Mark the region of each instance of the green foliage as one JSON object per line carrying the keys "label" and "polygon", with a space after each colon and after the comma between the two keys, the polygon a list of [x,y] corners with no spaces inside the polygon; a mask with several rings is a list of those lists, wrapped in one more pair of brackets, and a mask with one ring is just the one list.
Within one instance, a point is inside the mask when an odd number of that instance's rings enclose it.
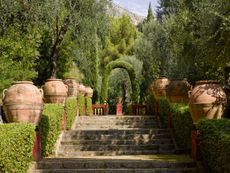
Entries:
{"label": "green foliage", "polygon": [[170,106],[166,98],[164,97],[160,97],[162,98],[159,98],[158,102],[159,108],[159,112],[161,124],[163,127],[167,127],[169,122],[168,123],[170,111]]}
{"label": "green foliage", "polygon": [[85,98],[83,94],[79,93],[78,94],[77,99],[77,103],[79,111],[79,115],[85,115],[85,108],[86,110],[85,103],[86,105],[85,101]]}
{"label": "green foliage", "polygon": [[191,149],[191,133],[194,128],[193,122],[189,111],[188,105],[180,103],[172,103],[171,105],[170,103],[170,108],[172,119],[173,130],[174,130],[177,143],[180,146],[187,149]]}
{"label": "green foliage", "polygon": [[66,127],[67,129],[71,129],[71,127],[77,115],[77,102],[76,98],[68,98],[67,96],[66,103],[66,117],[67,115],[66,123]]}
{"label": "green foliage", "polygon": [[147,101],[149,105],[149,113],[150,115],[154,115],[155,113],[155,109],[154,105],[155,103],[155,99],[153,95],[154,94],[149,94],[147,97]]}
{"label": "green foliage", "polygon": [[[163,75],[169,76],[173,67],[173,60],[171,57],[169,40],[168,39],[168,34],[165,29],[160,22],[153,20],[151,20],[151,21],[145,24],[143,30],[143,35],[141,35],[137,41],[135,47],[135,56],[142,61],[143,61],[143,70],[142,75],[143,73],[144,79],[141,85],[141,90],[146,91],[150,85],[153,81],[155,79]],[[143,98],[145,95],[144,91],[141,96]]]}
{"label": "green foliage", "polygon": [[109,76],[111,71],[116,68],[121,68],[126,69],[129,74],[130,79],[132,84],[132,99],[135,103],[136,102],[138,97],[137,94],[136,76],[135,72],[132,65],[131,64],[124,61],[111,61],[106,67],[103,78],[102,82],[101,95],[101,101],[103,104],[105,100],[106,102],[108,98],[108,92]]}
{"label": "green foliage", "polygon": [[226,119],[223,119],[219,120],[201,120],[198,125],[198,130],[199,130],[201,134],[200,139],[200,146],[202,155],[204,160],[207,164],[211,170],[212,172],[219,173],[225,173],[230,172],[230,165],[229,167],[230,160],[230,156],[229,158],[230,152],[230,120]]}
{"label": "green foliage", "polygon": [[33,161],[32,154],[33,145],[35,133],[35,126],[31,124],[13,123],[9,123],[11,124],[4,124],[0,125],[0,152],[0,172],[5,173],[25,173],[28,169],[32,161]]}
{"label": "green foliage", "polygon": [[173,130],[174,130],[177,141],[177,144],[182,147],[187,149],[191,149],[191,133],[194,128],[193,122],[189,111],[188,105],[181,103],[169,103],[166,98],[163,98],[163,97],[159,99],[159,110],[160,118],[161,122],[164,127],[167,127],[169,118],[169,115],[171,115],[172,121]]}
{"label": "green foliage", "polygon": [[86,104],[86,114],[88,115],[92,115],[93,114],[92,109],[92,98],[88,97],[84,98],[87,100],[85,100]]}
{"label": "green foliage", "polygon": [[119,59],[124,55],[133,55],[134,48],[133,50],[133,48],[135,39],[136,39],[138,34],[137,30],[135,26],[132,22],[129,16],[124,16],[117,18],[115,18],[111,20],[111,24],[109,32],[109,36],[106,36],[104,49],[100,52],[101,62],[102,67],[104,67],[110,62]]}
{"label": "green foliage", "polygon": [[37,76],[37,72],[35,70],[35,62],[38,57],[39,54],[37,50],[39,43],[39,37],[40,37],[39,33],[35,30],[30,29],[30,33],[26,34],[22,34],[19,28],[14,28],[8,29],[8,31],[4,36],[0,37],[0,77],[1,75],[0,82],[0,91],[1,91],[5,88],[9,87],[9,86],[13,81],[20,80],[30,80],[35,77]]}
{"label": "green foliage", "polygon": [[150,1],[149,5],[147,18],[147,22],[148,22],[154,19],[153,13],[152,10],[151,2]]}
{"label": "green foliage", "polygon": [[45,104],[42,117],[41,116],[41,120],[39,124],[39,129],[42,135],[42,156],[45,157],[49,156],[52,152],[54,148],[54,144],[55,144],[61,131],[61,124],[63,117],[64,113],[64,109],[63,105],[59,104]]}

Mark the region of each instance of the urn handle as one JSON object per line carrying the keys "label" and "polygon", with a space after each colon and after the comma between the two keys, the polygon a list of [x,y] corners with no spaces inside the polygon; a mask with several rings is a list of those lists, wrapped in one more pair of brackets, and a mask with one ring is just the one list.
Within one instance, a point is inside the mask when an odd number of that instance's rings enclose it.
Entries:
{"label": "urn handle", "polygon": [[189,90],[188,93],[188,98],[190,98],[192,91],[193,90]]}
{"label": "urn handle", "polygon": [[44,93],[43,89],[39,89],[40,92],[43,98],[44,95]]}
{"label": "urn handle", "polygon": [[3,100],[4,99],[7,91],[9,89],[4,89],[2,95]]}

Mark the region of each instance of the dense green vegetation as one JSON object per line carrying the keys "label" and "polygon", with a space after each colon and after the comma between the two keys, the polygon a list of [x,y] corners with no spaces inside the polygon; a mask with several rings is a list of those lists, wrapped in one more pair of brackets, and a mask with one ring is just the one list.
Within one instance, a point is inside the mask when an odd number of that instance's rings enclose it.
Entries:
{"label": "dense green vegetation", "polygon": [[85,100],[86,102],[84,95],[80,93],[78,93],[77,100],[77,104],[79,112],[79,115],[85,115],[85,108],[86,110],[85,104]]}
{"label": "dense green vegetation", "polygon": [[39,131],[41,132],[42,136],[42,156],[47,157],[45,156],[49,156],[52,152],[54,148],[54,144],[55,144],[61,131],[61,124],[63,117],[64,113],[64,109],[63,105],[59,104],[45,104],[43,112],[39,126]]}
{"label": "dense green vegetation", "polygon": [[30,165],[33,160],[32,156],[32,152],[35,134],[35,126],[32,124],[10,123],[12,124],[6,124],[0,125],[0,157],[0,172],[5,173],[3,172],[16,173],[25,173],[28,169]]}
{"label": "dense green vegetation", "polygon": [[92,98],[88,97],[84,98],[87,100],[85,100],[86,108],[86,115],[93,115],[92,104]]}
{"label": "dense green vegetation", "polygon": [[212,172],[222,173],[225,172],[230,172],[230,168],[229,164],[230,160],[229,154],[230,156],[230,120],[226,119],[221,119],[223,120],[205,120],[201,121],[198,125],[198,128],[201,134],[200,139],[200,145],[203,158],[204,162],[208,165]]}
{"label": "dense green vegetation", "polygon": [[66,129],[71,129],[71,127],[77,115],[77,98],[70,98],[72,97],[66,99]]}

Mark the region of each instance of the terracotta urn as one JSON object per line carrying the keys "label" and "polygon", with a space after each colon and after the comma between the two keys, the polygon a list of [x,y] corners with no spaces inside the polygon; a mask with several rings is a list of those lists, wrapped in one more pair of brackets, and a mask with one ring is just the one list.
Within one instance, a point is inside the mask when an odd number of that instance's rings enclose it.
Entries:
{"label": "terracotta urn", "polygon": [[222,116],[224,112],[225,106],[227,102],[226,94],[225,94],[218,81],[212,80],[202,80],[204,81],[200,81],[196,82],[196,85],[193,90],[189,92],[189,109],[192,116],[193,122],[195,124],[197,124],[201,118],[214,119],[220,119]]}
{"label": "terracotta urn", "polygon": [[65,79],[64,82],[68,87],[68,92],[67,93],[68,97],[77,97],[78,89],[78,85],[79,85],[74,78],[67,78],[69,79]]}
{"label": "terracotta urn", "polygon": [[188,95],[188,90],[189,92],[192,88],[192,87],[188,82],[186,79],[180,80],[181,79],[177,79],[170,81],[170,82],[166,89],[166,96],[168,101],[172,103],[188,103],[189,100]]}
{"label": "terracotta urn", "polygon": [[162,77],[154,81],[154,83],[152,85],[151,89],[156,100],[157,100],[161,97],[166,97],[166,89],[170,81],[166,77]]}
{"label": "terracotta urn", "polygon": [[83,84],[79,84],[78,86],[78,90],[80,94],[85,95],[86,93],[86,88]]}
{"label": "terracotta urn", "polygon": [[44,86],[42,87],[44,92],[45,102],[48,103],[57,103],[64,104],[67,96],[68,86],[64,84],[62,80],[60,79],[48,79]]}
{"label": "terracotta urn", "polygon": [[28,81],[18,81],[13,83],[13,84],[9,89],[5,89],[3,92],[3,108],[6,115],[6,118],[8,122],[17,122],[30,123],[34,123],[36,126],[39,123],[42,111],[43,111],[43,93],[42,89],[39,89],[35,86],[34,86],[32,82]]}
{"label": "terracotta urn", "polygon": [[93,94],[93,89],[90,87],[86,87],[85,92],[86,90],[86,96],[92,98]]}

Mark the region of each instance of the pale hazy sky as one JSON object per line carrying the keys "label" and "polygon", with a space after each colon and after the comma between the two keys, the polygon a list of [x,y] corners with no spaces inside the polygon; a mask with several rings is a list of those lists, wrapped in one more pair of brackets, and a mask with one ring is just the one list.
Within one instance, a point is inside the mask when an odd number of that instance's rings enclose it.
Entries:
{"label": "pale hazy sky", "polygon": [[153,10],[153,12],[156,8],[157,4],[158,5],[157,1],[159,0],[112,0],[113,2],[130,11],[138,14],[143,16],[147,16],[148,6],[149,6],[149,2],[151,2]]}

